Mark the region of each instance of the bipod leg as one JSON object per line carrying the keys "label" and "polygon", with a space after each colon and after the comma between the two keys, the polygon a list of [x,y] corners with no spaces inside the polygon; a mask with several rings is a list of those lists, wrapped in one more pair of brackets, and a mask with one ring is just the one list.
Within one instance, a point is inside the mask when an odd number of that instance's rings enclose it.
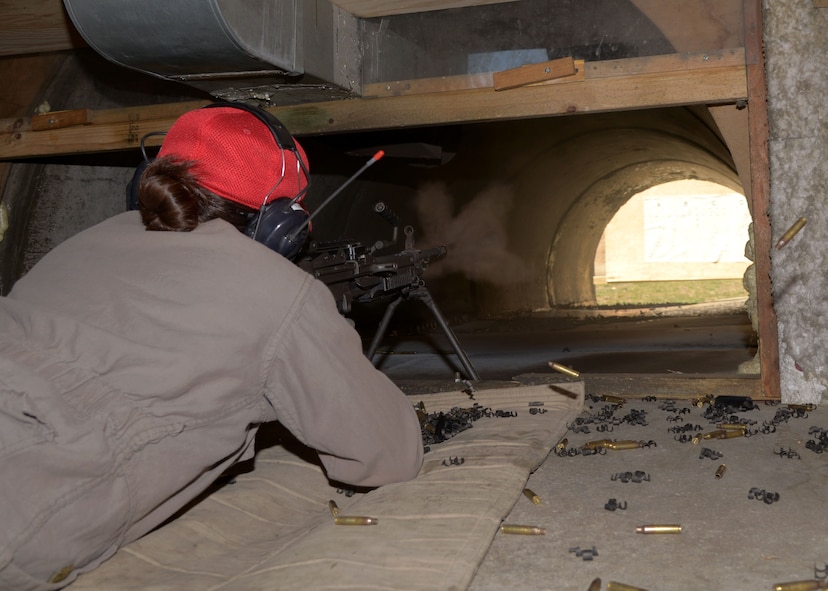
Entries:
{"label": "bipod leg", "polygon": [[399,297],[388,305],[386,309],[372,341],[366,354],[369,360],[373,362],[373,358],[380,343],[386,332],[391,319],[397,307],[403,299],[403,297]]}
{"label": "bipod leg", "polygon": [[421,300],[426,304],[433,314],[444,334],[449,341],[466,373],[468,379],[476,381],[481,381],[479,376],[444,317],[425,286],[420,286],[408,293],[410,297],[415,297]]}

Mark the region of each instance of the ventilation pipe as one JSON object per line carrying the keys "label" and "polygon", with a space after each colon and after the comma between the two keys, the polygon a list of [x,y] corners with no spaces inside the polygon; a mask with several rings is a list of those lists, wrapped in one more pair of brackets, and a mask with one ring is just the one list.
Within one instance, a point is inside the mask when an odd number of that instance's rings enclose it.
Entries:
{"label": "ventilation pipe", "polygon": [[254,98],[265,103],[284,86],[302,84],[304,90],[311,86],[356,90],[360,79],[357,27],[357,19],[324,0],[178,0],[149,0],[114,2],[101,2],[97,0],[64,0],[68,15],[89,46],[114,63],[162,78],[186,83],[224,99]]}

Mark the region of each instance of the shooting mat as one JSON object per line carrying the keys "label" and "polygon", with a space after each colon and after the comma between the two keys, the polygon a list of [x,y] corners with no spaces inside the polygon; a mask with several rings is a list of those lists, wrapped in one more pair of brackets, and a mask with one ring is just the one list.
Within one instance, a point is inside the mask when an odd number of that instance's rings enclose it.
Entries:
{"label": "shooting mat", "polygon": [[[506,516],[520,497],[527,480],[566,431],[566,426],[583,408],[584,388],[582,381],[477,391],[473,401],[462,391],[410,396],[414,405],[422,400],[428,413],[471,407],[475,402],[494,411],[515,412],[517,416],[494,416],[477,420],[473,427],[440,444],[432,445],[417,479],[347,496],[327,481],[318,465],[281,445],[260,449],[253,469],[205,497],[178,518],[124,548],[95,571],[82,576],[71,586],[71,591],[161,591],[339,589],[437,590],[467,588]],[[335,526],[329,508],[329,499],[337,502],[341,515],[375,516],[379,524],[368,526]],[[543,411],[531,415],[529,403],[543,403]]]}

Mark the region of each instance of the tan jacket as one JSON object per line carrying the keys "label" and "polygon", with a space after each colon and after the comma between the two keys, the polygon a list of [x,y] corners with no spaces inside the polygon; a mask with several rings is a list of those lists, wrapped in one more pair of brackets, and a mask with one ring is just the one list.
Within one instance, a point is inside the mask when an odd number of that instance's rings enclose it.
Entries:
{"label": "tan jacket", "polygon": [[136,211],[110,219],[65,241],[35,266],[0,304],[0,589],[57,589],[104,561],[120,547],[155,528],[209,486],[228,467],[253,455],[253,440],[260,423],[278,420],[305,444],[317,450],[330,479],[352,485],[373,486],[414,478],[421,466],[423,448],[419,425],[410,401],[364,357],[358,335],[338,313],[328,288],[292,264],[218,219],[187,233],[145,231]]}

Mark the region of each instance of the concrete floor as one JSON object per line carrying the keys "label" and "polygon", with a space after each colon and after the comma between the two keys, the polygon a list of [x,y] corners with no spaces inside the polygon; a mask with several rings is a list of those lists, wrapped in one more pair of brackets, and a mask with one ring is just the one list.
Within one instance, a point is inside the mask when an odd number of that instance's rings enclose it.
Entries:
{"label": "concrete floor", "polygon": [[[826,490],[828,475],[827,456],[808,449],[808,441],[820,440],[809,429],[828,429],[828,409],[824,408],[776,423],[790,411],[786,406],[761,403],[753,411],[730,413],[750,422],[751,437],[683,443],[681,435],[715,431],[715,424],[704,417],[710,406],[699,408],[686,401],[671,402],[666,398],[655,401],[630,400],[619,408],[612,404],[614,418],[644,414],[647,426],[622,423],[609,432],[596,431],[602,423],[587,424],[590,433],[568,433],[567,450],[578,450],[585,442],[606,439],[655,442],[654,446],[628,450],[608,450],[605,455],[550,456],[526,483],[543,501],[538,506],[521,497],[506,522],[546,527],[545,536],[497,536],[474,580],[470,590],[536,589],[586,591],[596,578],[654,591],[713,589],[731,591],[769,589],[779,582],[825,578],[828,565]],[[638,534],[636,527],[651,524],[680,524],[681,534]],[[608,406],[606,402],[594,402],[589,410],[594,414]],[[670,432],[692,424],[703,431]],[[579,557],[573,548],[596,550],[590,561],[589,551]],[[607,510],[611,498],[626,509]],[[726,465],[722,478],[716,478],[716,470]],[[769,496],[770,504],[756,490],[764,490]]]}
{"label": "concrete floor", "polygon": [[[546,312],[506,319],[481,320],[454,325],[452,329],[483,380],[509,380],[518,375],[549,371],[549,361],[563,364],[585,374],[610,374],[627,373],[663,375],[698,374],[735,377],[740,363],[753,359],[756,352],[756,339],[747,315],[740,302],[672,308],[617,311],[556,313]],[[391,329],[374,358],[375,364],[393,379],[402,381],[451,379],[462,367],[447,340],[437,328],[424,334],[413,335],[395,334]]]}
{"label": "concrete floor", "polygon": [[[550,376],[550,359],[577,368],[588,387],[595,372],[606,372],[605,379],[586,389],[590,399],[580,425],[574,424],[567,435],[567,455],[552,453],[526,484],[542,499],[539,506],[521,497],[506,521],[546,528],[545,536],[497,535],[471,586],[472,591],[515,589],[567,591],[605,589],[610,581],[652,591],[772,589],[775,583],[826,577],[828,562],[826,491],[828,475],[827,455],[815,451],[821,433],[828,431],[828,408],[802,412],[777,403],[758,402],[753,410],[713,412],[715,405],[695,406],[690,396],[672,387],[669,377],[700,376],[696,383],[709,385],[704,395],[733,396],[737,365],[755,354],[755,344],[746,314],[732,313],[653,318],[623,318],[591,320],[534,317],[506,322],[479,322],[454,328],[482,379],[478,387],[501,380],[520,382]],[[433,339],[391,337],[381,346],[380,366],[405,389],[453,388],[450,376],[459,368],[449,348],[432,334]],[[640,374],[640,393],[628,388],[623,406],[598,399],[609,392],[617,369]],[[587,442],[601,439],[630,440],[652,443],[647,447],[591,455],[575,454]],[[687,441],[694,434],[711,432],[724,419],[747,423],[748,437]],[[638,534],[635,527],[651,524],[681,524],[681,534]],[[641,482],[625,481],[625,473],[647,475]],[[605,507],[612,499],[627,508],[611,511]],[[715,473],[721,465],[727,466],[721,479]]]}

